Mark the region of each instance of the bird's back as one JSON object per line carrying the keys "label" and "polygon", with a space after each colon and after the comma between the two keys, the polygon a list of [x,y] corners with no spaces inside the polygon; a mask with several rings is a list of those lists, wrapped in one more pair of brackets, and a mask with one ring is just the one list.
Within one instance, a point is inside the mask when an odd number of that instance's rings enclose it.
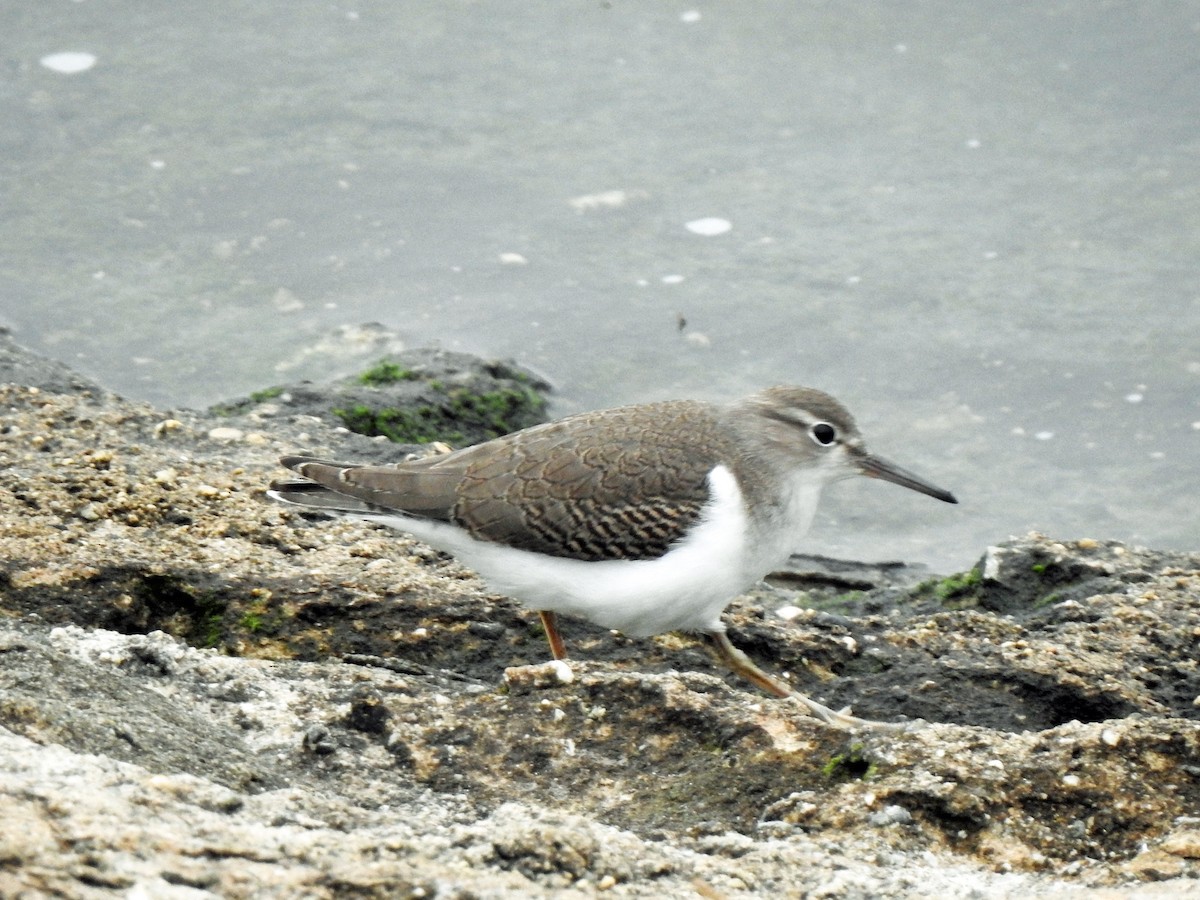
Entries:
{"label": "bird's back", "polygon": [[714,467],[735,454],[727,432],[719,427],[718,409],[697,401],[669,401],[580,414],[454,452],[390,466],[355,466],[301,457],[287,457],[282,462],[310,482],[281,482],[271,486],[277,498],[334,513],[374,516],[397,515],[446,522],[464,529],[471,537],[552,556],[585,560],[658,558],[695,523],[708,497],[707,477]]}

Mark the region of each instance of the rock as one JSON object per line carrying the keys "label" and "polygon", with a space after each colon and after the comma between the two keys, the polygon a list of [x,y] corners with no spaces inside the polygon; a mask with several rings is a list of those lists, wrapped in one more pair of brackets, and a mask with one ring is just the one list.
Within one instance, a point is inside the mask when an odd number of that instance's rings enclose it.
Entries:
{"label": "rock", "polygon": [[[101,391],[0,386],[0,525],[0,896],[595,897],[788,896],[1187,897],[1200,874],[1195,818],[1200,780],[1200,555],[1030,536],[996,545],[973,572],[939,578],[905,569],[800,564],[815,579],[780,581],[739,598],[725,615],[735,644],[821,701],[874,718],[915,722],[903,732],[836,732],[727,675],[690,636],[635,640],[565,619],[573,679],[551,664],[536,616],[491,593],[453,561],[398,534],[351,522],[312,523],[263,497],[280,453],[296,449],[352,458],[377,442],[301,413],[244,413],[245,422],[182,410],[163,412]],[[262,435],[264,443],[210,441],[211,429],[229,426]]]}
{"label": "rock", "polygon": [[222,442],[235,442],[243,440],[245,434],[241,429],[225,426],[219,426],[209,430],[207,435],[210,440]]}
{"label": "rock", "polygon": [[1177,831],[1164,839],[1161,845],[1161,850],[1166,853],[1189,859],[1200,859],[1200,830],[1191,829]]}
{"label": "rock", "polygon": [[535,689],[562,686],[574,682],[574,674],[568,663],[563,660],[552,660],[547,662],[535,665],[509,667],[504,670],[504,681],[511,691],[525,693]]}
{"label": "rock", "polygon": [[[281,415],[310,416],[367,436],[379,436],[401,445],[422,445],[442,441],[459,448],[545,421],[547,382],[513,362],[485,361],[471,355],[439,350],[422,349],[401,351],[383,357],[361,372],[328,385],[300,382],[272,387],[245,398],[215,405],[209,412],[223,418],[262,424]],[[236,440],[242,440],[242,430],[228,424],[213,430],[226,434],[237,432]]]}
{"label": "rock", "polygon": [[0,384],[19,385],[51,393],[88,394],[98,398],[106,393],[100,386],[71,369],[63,363],[44,358],[18,345],[8,328],[0,326]]}

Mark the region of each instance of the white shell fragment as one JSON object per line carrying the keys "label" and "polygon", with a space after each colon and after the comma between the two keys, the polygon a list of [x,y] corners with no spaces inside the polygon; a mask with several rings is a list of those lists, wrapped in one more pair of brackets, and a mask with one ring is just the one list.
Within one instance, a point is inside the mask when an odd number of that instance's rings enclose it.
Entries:
{"label": "white shell fragment", "polygon": [[39,61],[42,66],[52,71],[64,74],[74,74],[85,71],[93,67],[97,60],[96,56],[90,53],[77,51],[63,51],[42,56]]}
{"label": "white shell fragment", "polygon": [[706,217],[687,222],[684,227],[692,233],[704,236],[715,236],[723,234],[732,229],[732,223],[726,219],[714,217]]}

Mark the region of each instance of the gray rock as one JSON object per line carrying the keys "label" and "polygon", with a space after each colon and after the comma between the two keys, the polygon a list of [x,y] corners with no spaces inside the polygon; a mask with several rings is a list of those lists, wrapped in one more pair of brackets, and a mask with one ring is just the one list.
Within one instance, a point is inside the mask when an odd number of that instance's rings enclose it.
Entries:
{"label": "gray rock", "polygon": [[[352,457],[367,440],[303,415],[245,413],[220,440],[209,435],[228,421],[189,411],[166,413],[109,395],[0,386],[0,690],[0,896],[305,897],[780,897],[1047,896],[1190,897],[1200,870],[1194,811],[1200,806],[1199,554],[1166,554],[1100,541],[1060,542],[1037,534],[997,545],[973,574],[862,584],[799,584],[751,591],[726,613],[733,637],[747,652],[821,700],[879,719],[926,719],[899,733],[837,733],[730,678],[687,635],[635,641],[579,622],[566,622],[573,677],[505,679],[505,669],[542,662],[548,654],[534,615],[489,592],[455,562],[397,534],[350,522],[313,523],[265,501],[276,458],[302,441],[315,451]],[[875,579],[849,568],[835,578]]]}
{"label": "gray rock", "polygon": [[106,393],[99,385],[71,369],[63,363],[40,356],[19,345],[8,328],[0,326],[0,384],[11,384],[37,388],[52,393],[88,393],[98,396]]}
{"label": "gray rock", "polygon": [[439,441],[459,448],[546,421],[547,381],[511,361],[487,361],[468,354],[432,349],[415,349],[387,355],[360,373],[324,385],[305,381],[271,387],[249,397],[214,405],[208,413],[223,418],[293,416],[311,417],[368,437],[381,436],[412,451],[413,446]]}

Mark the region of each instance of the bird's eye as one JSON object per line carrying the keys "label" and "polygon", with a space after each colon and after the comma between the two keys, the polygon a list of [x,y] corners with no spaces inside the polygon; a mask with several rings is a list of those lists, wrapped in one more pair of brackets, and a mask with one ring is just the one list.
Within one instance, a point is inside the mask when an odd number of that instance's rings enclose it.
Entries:
{"label": "bird's eye", "polygon": [[810,427],[809,432],[812,439],[818,444],[824,446],[829,446],[836,442],[837,438],[837,431],[835,427],[825,422],[818,422]]}

